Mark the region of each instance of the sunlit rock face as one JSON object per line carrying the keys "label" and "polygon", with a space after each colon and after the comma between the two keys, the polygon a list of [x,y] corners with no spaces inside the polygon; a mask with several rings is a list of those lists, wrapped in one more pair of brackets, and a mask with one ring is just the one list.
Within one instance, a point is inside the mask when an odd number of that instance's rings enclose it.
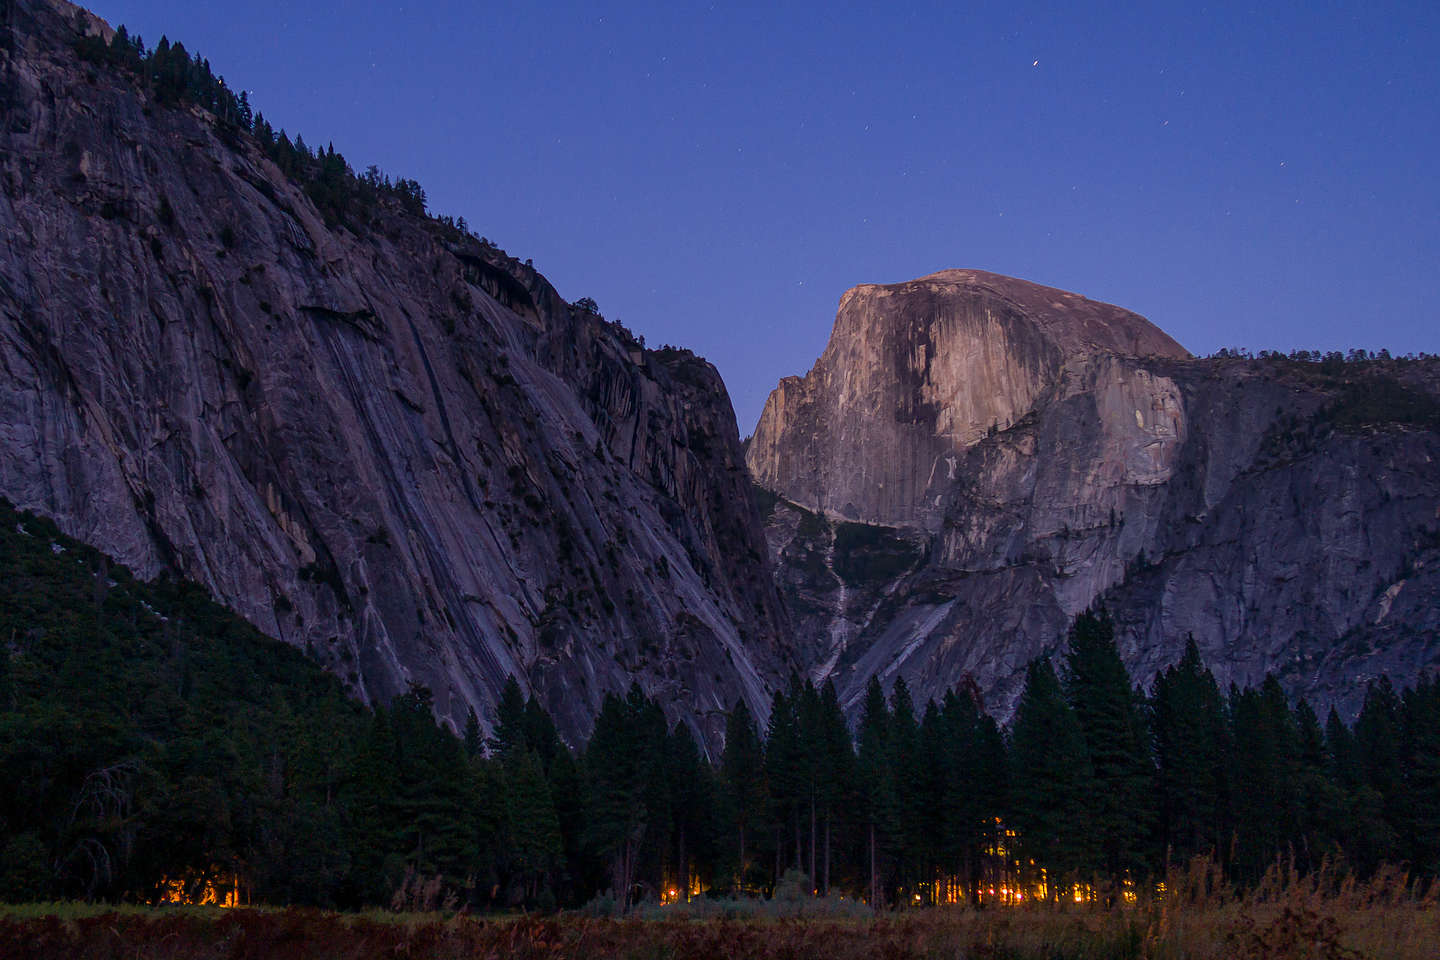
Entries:
{"label": "sunlit rock face", "polygon": [[765,546],[728,396],[715,369],[684,350],[646,351],[622,329],[567,304],[529,264],[389,206],[331,223],[248,139],[222,134],[207,113],[159,105],[109,71],[76,60],[75,29],[106,29],[67,4],[26,0],[5,6],[0,43],[0,494],[151,576],[166,571],[195,579],[262,629],[306,649],[368,701],[382,702],[414,681],[432,688],[441,716],[462,725],[470,707],[486,719],[507,674],[537,693],[571,739],[582,738],[606,691],[623,691],[634,680],[713,742],[726,711],[742,696],[763,717],[771,687],[789,671],[784,614],[765,564]]}
{"label": "sunlit rock face", "polygon": [[[1164,334],[1129,312],[1019,281],[966,271],[949,271],[906,284],[856,288],[845,295],[829,345],[808,376],[784,380],[771,398],[746,457],[758,481],[781,497],[764,515],[778,584],[791,609],[802,659],[812,676],[834,678],[847,705],[856,709],[870,678],[905,678],[921,702],[959,683],[974,683],[997,714],[1009,715],[1031,657],[1060,651],[1069,619],[1092,603],[1105,603],[1117,617],[1122,652],[1139,683],[1176,660],[1191,634],[1223,682],[1259,682],[1268,671],[1321,707],[1358,708],[1365,680],[1383,673],[1408,683],[1440,659],[1440,363],[1385,361],[1335,366],[1285,360],[1193,359]],[[865,539],[916,544],[917,559],[840,571],[845,517],[880,524]]]}
{"label": "sunlit rock face", "polygon": [[855,286],[843,296],[829,344],[807,377],[784,379],[769,398],[747,452],[747,463],[759,483],[806,507],[851,520],[937,527],[942,513],[940,499],[953,479],[958,454],[991,432],[1007,429],[1022,417],[1078,363],[1091,356],[1127,355],[1184,357],[1184,349],[1137,314],[1070,293],[980,271],[948,270],[903,284]]}

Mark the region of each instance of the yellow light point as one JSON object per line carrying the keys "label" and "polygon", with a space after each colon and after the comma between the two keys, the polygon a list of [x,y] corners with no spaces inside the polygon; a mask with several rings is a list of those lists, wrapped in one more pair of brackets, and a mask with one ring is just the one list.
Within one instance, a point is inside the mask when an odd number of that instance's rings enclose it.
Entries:
{"label": "yellow light point", "polygon": [[217,888],[214,882],[208,881],[193,896],[187,892],[188,883],[183,879],[172,880],[167,878],[162,881],[162,890],[159,902],[165,904],[215,906],[226,908],[233,908],[241,905],[238,878],[232,876],[228,881],[222,879],[221,887]]}

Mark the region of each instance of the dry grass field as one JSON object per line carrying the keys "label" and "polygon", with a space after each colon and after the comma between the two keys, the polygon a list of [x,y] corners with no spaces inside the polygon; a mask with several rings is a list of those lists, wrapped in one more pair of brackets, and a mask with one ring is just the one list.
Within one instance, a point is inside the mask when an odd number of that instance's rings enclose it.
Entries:
{"label": "dry grass field", "polygon": [[693,960],[853,960],[918,958],[1020,960],[1229,960],[1242,957],[1269,960],[1433,960],[1440,955],[1440,917],[1435,884],[1423,889],[1397,871],[1383,871],[1368,883],[1338,882],[1324,876],[1294,880],[1278,870],[1256,890],[1235,897],[1203,868],[1175,880],[1165,897],[1149,905],[1110,909],[1095,905],[1037,906],[1007,909],[935,908],[861,919],[820,915],[738,916],[729,911],[655,911],[646,917],[614,920],[580,916],[482,918],[462,915],[370,913],[348,915],[296,909],[149,908],[51,904],[0,908],[0,958],[67,957],[106,960],[203,958],[207,960],[365,960],[373,958],[461,958]]}

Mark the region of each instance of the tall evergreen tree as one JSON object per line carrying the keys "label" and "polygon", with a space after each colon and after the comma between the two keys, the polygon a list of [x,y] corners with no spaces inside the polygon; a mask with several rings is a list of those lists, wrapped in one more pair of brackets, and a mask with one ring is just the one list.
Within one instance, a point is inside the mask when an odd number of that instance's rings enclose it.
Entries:
{"label": "tall evergreen tree", "polygon": [[921,824],[926,796],[927,764],[921,752],[920,731],[913,700],[904,677],[897,677],[891,695],[889,759],[895,805],[892,833],[897,860],[895,882],[911,891],[921,878],[924,841]]}
{"label": "tall evergreen tree", "polygon": [[663,759],[665,732],[663,716],[634,683],[625,699],[609,693],[604,699],[585,758],[588,776],[587,835],[593,849],[609,862],[612,889],[626,911],[632,904],[641,869],[642,844],[647,840],[647,830],[655,834],[657,808],[654,796]]}
{"label": "tall evergreen tree", "polygon": [[945,739],[942,754],[936,759],[944,777],[942,807],[944,815],[940,838],[943,860],[964,885],[964,895],[971,904],[978,902],[988,852],[1000,844],[996,821],[1008,806],[1006,799],[1007,759],[1004,738],[994,720],[981,710],[976,689],[971,685],[948,692],[943,699],[940,717]]}
{"label": "tall evergreen tree", "polygon": [[1166,862],[1184,864],[1196,856],[1224,854],[1228,789],[1226,778],[1227,748],[1225,705],[1217,681],[1202,662],[1195,640],[1190,636],[1180,661],[1157,676],[1151,702],[1151,721],[1157,761],[1161,810],[1161,836]]}
{"label": "tall evergreen tree", "polygon": [[1361,710],[1354,727],[1354,736],[1364,782],[1382,798],[1386,823],[1398,834],[1403,833],[1404,810],[1402,797],[1403,767],[1400,719],[1400,700],[1388,677],[1382,677],[1368,686]]}
{"label": "tall evergreen tree", "polygon": [[472,759],[478,757],[482,752],[484,743],[478,718],[472,706],[468,711],[462,739],[464,744],[466,755]]}
{"label": "tall evergreen tree", "polygon": [[[764,747],[764,764],[766,791],[769,807],[769,817],[775,844],[774,880],[778,881],[786,866],[800,867],[800,806],[805,787],[797,711],[799,698],[787,696],[785,691],[777,690],[773,694]],[[787,848],[793,849],[793,859],[786,859]],[[791,690],[799,694],[792,682]]]}
{"label": "tall evergreen tree", "polygon": [[853,744],[833,682],[827,679],[820,692],[817,711],[815,758],[818,804],[823,825],[823,833],[820,875],[816,879],[822,895],[829,896],[831,888],[832,848],[837,822],[852,801],[855,757]]}
{"label": "tall evergreen tree", "polygon": [[1113,622],[1104,610],[1084,612],[1077,616],[1070,630],[1066,659],[1066,691],[1084,737],[1096,788],[1089,804],[1088,825],[1100,847],[1103,868],[1115,882],[1128,873],[1138,873],[1147,866],[1146,845],[1155,820],[1154,799],[1154,770],[1143,713],[1115,643]]}
{"label": "tall evergreen tree", "polygon": [[723,804],[727,821],[733,829],[738,844],[735,865],[735,882],[737,889],[745,890],[748,882],[749,850],[747,843],[763,814],[765,805],[763,752],[754,720],[742,697],[727,716],[724,750],[721,763],[721,781]]}
{"label": "tall evergreen tree", "polygon": [[520,901],[532,905],[542,902],[542,894],[548,890],[563,850],[560,827],[553,799],[539,755],[533,750],[512,748],[501,762],[505,786],[505,802],[502,841],[521,894]]}
{"label": "tall evergreen tree", "polygon": [[710,863],[714,857],[711,829],[715,816],[715,794],[711,768],[704,761],[688,726],[682,722],[677,724],[667,740],[665,780],[668,787],[671,810],[670,821],[673,833],[667,858],[672,864],[672,876],[680,899],[689,900],[696,863]]}
{"label": "tall evergreen tree", "polygon": [[488,746],[492,756],[502,758],[513,753],[523,752],[529,746],[526,735],[526,699],[516,678],[510,674],[502,688],[501,696],[496,706],[496,721]]}
{"label": "tall evergreen tree", "polygon": [[1358,788],[1362,781],[1353,735],[1332,705],[1327,716],[1325,732],[1327,757],[1330,778],[1343,789],[1352,792]]}
{"label": "tall evergreen tree", "polygon": [[1050,659],[1041,657],[1028,665],[1026,679],[1010,734],[1010,818],[1018,832],[1021,851],[1046,871],[1051,898],[1059,896],[1060,880],[1096,866],[1097,843],[1090,820],[1090,801],[1096,789],[1085,738],[1073,709],[1066,700]]}
{"label": "tall evergreen tree", "polygon": [[864,700],[858,734],[857,781],[860,803],[866,830],[866,871],[869,877],[869,897],[872,907],[878,911],[885,904],[880,872],[891,839],[898,831],[898,802],[895,794],[891,749],[891,717],[878,677],[871,677]]}
{"label": "tall evergreen tree", "polygon": [[819,888],[818,865],[821,783],[825,770],[823,750],[825,737],[820,693],[808,679],[799,691],[796,714],[800,752],[800,771],[803,781],[803,792],[801,813],[806,822],[808,835],[805,839],[807,853],[806,872],[810,880],[810,888],[813,892]]}
{"label": "tall evergreen tree", "polygon": [[1302,698],[1296,704],[1293,712],[1298,738],[1298,779],[1295,786],[1300,800],[1300,818],[1291,828],[1298,839],[1295,848],[1297,866],[1305,870],[1316,868],[1327,858],[1336,854],[1348,829],[1343,792],[1331,776],[1325,736],[1317,716],[1306,700]]}
{"label": "tall evergreen tree", "polygon": [[1231,780],[1238,785],[1232,796],[1235,831],[1231,862],[1237,875],[1248,882],[1258,879],[1275,858],[1287,850],[1291,826],[1298,821],[1300,799],[1296,786],[1300,772],[1298,731],[1285,696],[1274,676],[1268,676],[1260,688],[1232,689],[1230,696],[1231,734],[1233,745]]}
{"label": "tall evergreen tree", "polygon": [[535,752],[540,759],[546,771],[549,770],[557,755],[565,749],[552,718],[532,692],[525,705],[522,724],[526,746]]}
{"label": "tall evergreen tree", "polygon": [[1407,858],[1414,869],[1432,876],[1440,871],[1440,679],[1432,676],[1421,679],[1413,689],[1404,692],[1401,705],[1402,754],[1404,760],[1404,816],[1409,850]]}

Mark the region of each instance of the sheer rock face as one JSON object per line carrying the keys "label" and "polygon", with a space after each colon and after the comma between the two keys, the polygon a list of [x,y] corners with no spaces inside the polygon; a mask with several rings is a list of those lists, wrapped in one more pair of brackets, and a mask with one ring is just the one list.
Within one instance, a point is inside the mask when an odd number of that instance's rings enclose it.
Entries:
{"label": "sheer rock face", "polygon": [[1182,357],[1189,355],[1169,337],[1134,313],[1063,291],[980,271],[947,270],[904,284],[855,286],[843,296],[827,350],[805,378],[785,378],[770,396],[747,451],[748,466],[759,483],[808,508],[856,521],[938,527],[944,490],[954,479],[958,454],[991,432],[1006,429],[1028,413],[1066,374],[1067,368],[1090,356],[1127,355]]}
{"label": "sheer rock face", "polygon": [[771,684],[786,671],[785,618],[764,560],[765,546],[727,394],[714,368],[685,351],[645,351],[623,329],[567,305],[537,272],[470,238],[387,207],[360,214],[351,225],[327,224],[307,197],[246,139],[225,134],[205,112],[156,104],[111,70],[78,61],[71,49],[77,29],[105,29],[67,4],[26,0],[5,5],[0,46],[0,496],[43,514],[149,577],[167,571],[196,579],[262,629],[301,646],[374,702],[420,682],[433,688],[441,715],[462,724],[470,707],[486,718],[508,673],[534,689],[572,739],[584,735],[605,691],[623,690],[634,679],[712,741],[737,696],[763,717]]}
{"label": "sheer rock face", "polygon": [[[1280,360],[1194,360],[1134,315],[1088,302],[1083,323],[1041,288],[987,277],[983,291],[969,281],[858,288],[845,296],[830,346],[807,378],[785,380],[773,395],[747,457],[758,479],[783,497],[765,515],[777,580],[791,607],[803,660],[813,678],[834,677],[846,705],[857,708],[870,677],[905,677],[919,702],[972,679],[1001,717],[1014,706],[1030,658],[1060,651],[1070,618],[1090,604],[1104,602],[1117,618],[1122,652],[1139,683],[1177,659],[1191,634],[1222,682],[1256,682],[1275,671],[1292,692],[1353,713],[1367,679],[1385,673],[1404,683],[1440,663],[1440,369],[1435,361],[1326,364]],[[844,582],[834,558],[844,515],[895,525],[888,536],[925,540],[922,562],[874,568],[864,583]],[[923,418],[889,416],[907,396]]]}

